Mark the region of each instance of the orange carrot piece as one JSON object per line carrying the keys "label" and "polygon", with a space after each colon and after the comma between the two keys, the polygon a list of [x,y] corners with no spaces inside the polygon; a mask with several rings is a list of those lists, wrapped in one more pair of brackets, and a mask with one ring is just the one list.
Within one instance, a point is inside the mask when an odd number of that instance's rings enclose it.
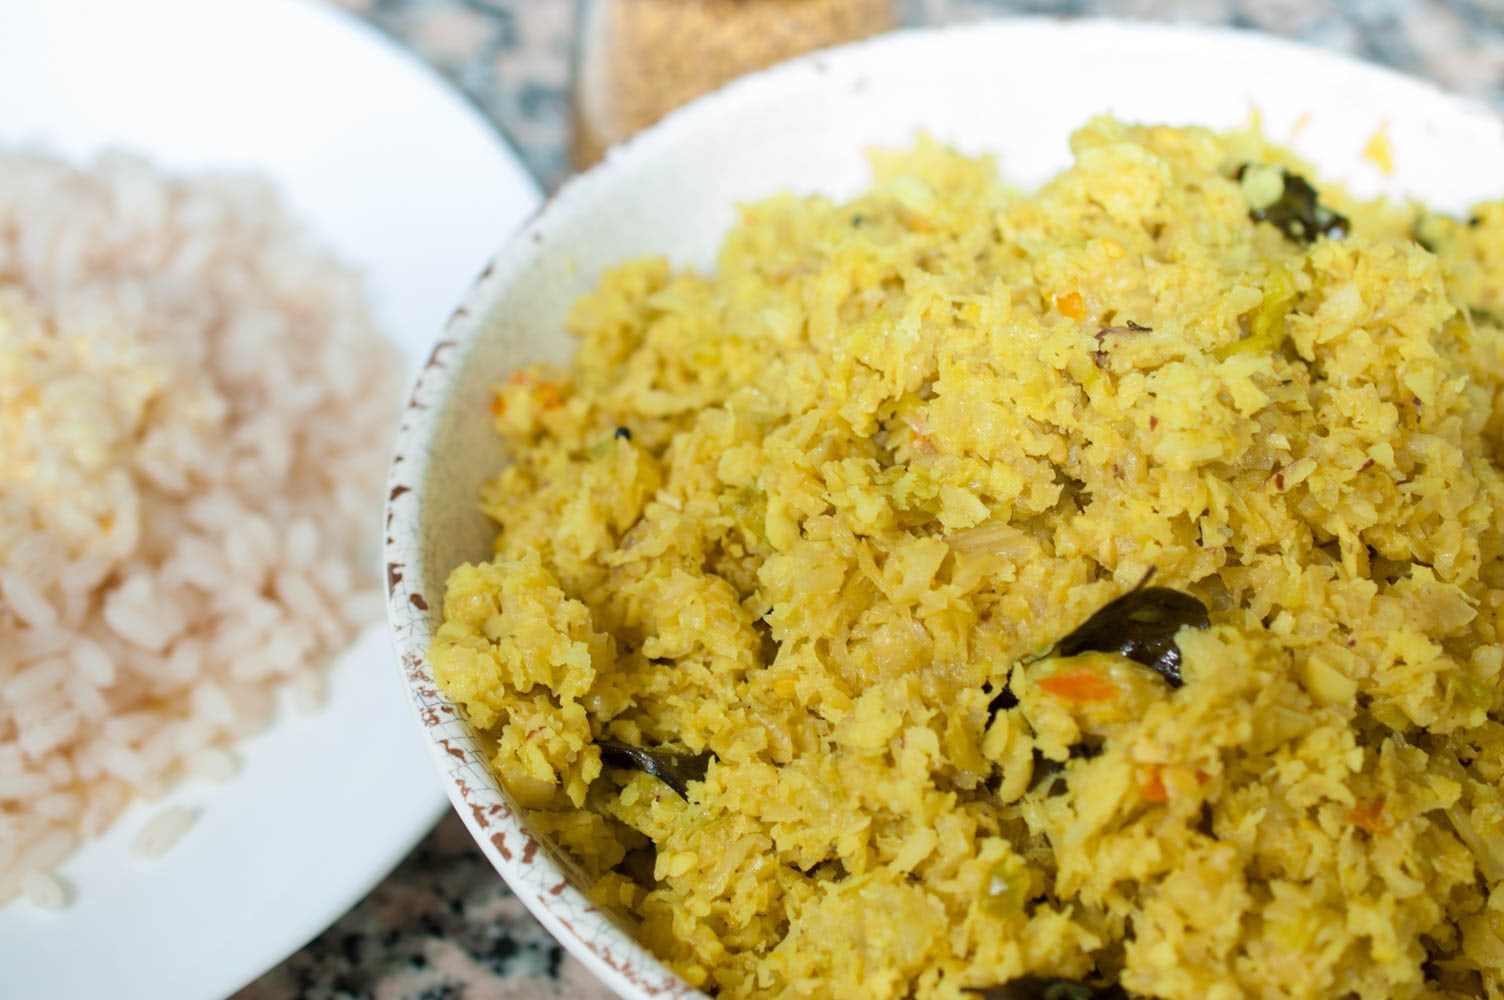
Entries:
{"label": "orange carrot piece", "polygon": [[1148,768],[1148,777],[1140,782],[1141,793],[1146,802],[1157,804],[1166,802],[1169,797],[1168,790],[1163,780],[1162,767],[1158,764],[1150,764]]}
{"label": "orange carrot piece", "polygon": [[1060,314],[1074,320],[1081,320],[1085,314],[1085,304],[1081,295],[1074,291],[1061,296],[1057,295],[1054,300],[1055,307]]}
{"label": "orange carrot piece", "polygon": [[1388,832],[1391,827],[1383,812],[1383,801],[1361,803],[1349,811],[1347,818],[1350,823],[1372,834],[1382,834]]}
{"label": "orange carrot piece", "polygon": [[1078,703],[1107,701],[1115,698],[1118,693],[1116,687],[1090,670],[1076,670],[1064,672],[1041,678],[1038,683],[1042,689],[1065,700]]}

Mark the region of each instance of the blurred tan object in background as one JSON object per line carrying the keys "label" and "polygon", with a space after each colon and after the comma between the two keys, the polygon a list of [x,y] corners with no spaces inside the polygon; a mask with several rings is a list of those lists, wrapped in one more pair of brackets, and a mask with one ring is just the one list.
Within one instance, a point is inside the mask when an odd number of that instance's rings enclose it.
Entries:
{"label": "blurred tan object in background", "polygon": [[580,170],[597,161],[608,147],[656,121],[672,109],[743,74],[805,52],[877,34],[897,23],[891,0],[580,0],[573,102],[573,166]]}

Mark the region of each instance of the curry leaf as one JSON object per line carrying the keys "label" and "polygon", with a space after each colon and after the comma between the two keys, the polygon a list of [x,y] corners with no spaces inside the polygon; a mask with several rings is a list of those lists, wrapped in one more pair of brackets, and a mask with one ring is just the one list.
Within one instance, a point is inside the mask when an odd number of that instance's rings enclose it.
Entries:
{"label": "curry leaf", "polygon": [[[1100,748],[1090,746],[1085,743],[1078,743],[1069,747],[1067,760],[1062,762],[1047,758],[1036,748],[1033,754],[1033,770],[1028,790],[1032,791],[1065,774],[1069,766],[1070,761],[1080,759],[1092,759],[1100,754]],[[1054,794],[1053,788],[1047,794]]]}
{"label": "curry leaf", "polygon": [[1005,711],[1016,707],[1019,703],[1017,696],[1011,691],[1011,677],[990,700],[988,706],[988,723],[989,727],[992,721],[1000,711]]}
{"label": "curry leaf", "polygon": [[1098,986],[1062,978],[1027,976],[1003,984],[984,988],[966,988],[966,992],[987,1000],[1128,1000],[1128,995],[1121,986],[1114,984]]}
{"label": "curry leaf", "polygon": [[[1284,235],[1297,243],[1310,244],[1322,235],[1338,238],[1348,235],[1350,222],[1348,218],[1322,204],[1314,187],[1301,176],[1281,167],[1277,168],[1283,180],[1283,192],[1273,203],[1263,207],[1250,209],[1249,214],[1254,221],[1266,221],[1279,228]],[[1241,181],[1251,165],[1245,163],[1236,173]]]}
{"label": "curry leaf", "polygon": [[1110,602],[1096,612],[1084,623],[1059,642],[1056,653],[1067,657],[1090,651],[1118,653],[1156,671],[1173,687],[1181,687],[1181,653],[1174,640],[1180,628],[1187,626],[1203,629],[1211,625],[1205,604],[1192,595],[1166,587],[1144,587],[1141,582],[1138,588]]}
{"label": "curry leaf", "polygon": [[600,752],[602,761],[609,766],[641,770],[662,781],[681,798],[688,799],[688,782],[693,781],[704,781],[713,753],[707,750],[697,754],[680,751],[635,747],[613,740],[598,740],[596,744]]}

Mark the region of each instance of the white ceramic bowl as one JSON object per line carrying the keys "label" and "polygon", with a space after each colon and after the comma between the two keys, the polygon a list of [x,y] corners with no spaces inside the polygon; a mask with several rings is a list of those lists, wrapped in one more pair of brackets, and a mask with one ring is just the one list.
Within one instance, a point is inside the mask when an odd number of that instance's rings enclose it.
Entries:
{"label": "white ceramic bowl", "polygon": [[[425,658],[451,567],[487,556],[495,530],[477,511],[478,489],[504,461],[488,417],[490,386],[525,359],[565,359],[573,346],[562,330],[566,309],[609,265],[637,256],[666,253],[676,264],[707,265],[742,201],[785,190],[851,196],[868,182],[864,149],[911,144],[920,129],[967,152],[996,152],[1005,177],[1029,186],[1068,164],[1067,137],[1091,116],[1106,113],[1129,120],[1236,127],[1260,113],[1267,135],[1289,145],[1361,194],[1414,195],[1449,211],[1504,192],[1504,126],[1486,110],[1385,70],[1253,34],[1087,21],[1013,21],[897,34],[808,57],[739,82],[684,109],[617,150],[601,165],[570,182],[491,262],[445,328],[413,393],[394,460],[388,517],[390,613],[405,678],[451,798],[479,844],[512,889],[567,949],[624,998],[699,997],[579,892],[569,861],[530,834],[526,819],[496,784],[467,725],[437,689]],[[1378,130],[1387,129],[1395,166],[1389,177],[1362,152]]]}

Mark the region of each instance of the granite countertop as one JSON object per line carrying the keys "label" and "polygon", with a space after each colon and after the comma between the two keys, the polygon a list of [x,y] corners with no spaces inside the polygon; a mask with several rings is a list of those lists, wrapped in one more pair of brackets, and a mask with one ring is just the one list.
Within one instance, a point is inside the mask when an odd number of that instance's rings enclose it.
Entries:
{"label": "granite countertop", "polygon": [[[608,992],[561,950],[509,892],[452,814],[363,902],[298,953],[238,994],[234,1000],[349,1000],[479,1000],[610,997]],[[1398,68],[1504,110],[1504,0],[1065,0],[1056,4],[1041,0],[899,0],[901,15],[908,24],[948,23],[1006,14],[1103,16],[1261,29]],[[568,173],[568,100],[574,4],[566,0],[334,0],[410,48],[445,75],[507,134],[524,159],[548,188],[556,186]]]}

